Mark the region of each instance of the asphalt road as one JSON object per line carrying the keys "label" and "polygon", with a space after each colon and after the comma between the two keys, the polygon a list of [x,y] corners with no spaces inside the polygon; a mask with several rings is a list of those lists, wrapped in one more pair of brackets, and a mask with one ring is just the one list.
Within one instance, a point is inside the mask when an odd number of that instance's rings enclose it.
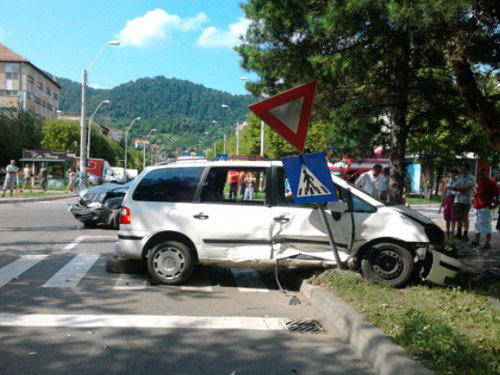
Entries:
{"label": "asphalt road", "polygon": [[65,204],[71,200],[1,205],[0,211],[0,374],[240,374],[372,374],[370,368],[331,332],[296,334],[285,329],[285,323],[290,320],[321,319],[317,312],[297,295],[297,274],[291,271],[280,272],[280,281],[289,292],[285,295],[278,289],[272,272],[206,267],[199,267],[187,285],[174,287],[151,285],[148,275],[126,276],[106,273],[104,266],[105,258],[111,251],[117,231],[102,229],[85,229],[65,210]]}

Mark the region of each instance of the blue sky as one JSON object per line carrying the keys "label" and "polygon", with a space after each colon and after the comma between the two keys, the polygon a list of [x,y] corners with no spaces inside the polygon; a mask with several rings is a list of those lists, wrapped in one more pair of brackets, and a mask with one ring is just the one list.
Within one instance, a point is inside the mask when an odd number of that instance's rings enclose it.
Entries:
{"label": "blue sky", "polygon": [[77,81],[81,81],[82,70],[87,67],[105,42],[119,38],[123,44],[119,47],[108,47],[89,73],[89,83],[94,86],[108,88],[137,78],[160,75],[188,80],[213,88],[237,94],[247,93],[240,76],[256,77],[242,71],[239,65],[240,58],[232,48],[237,41],[238,35],[245,31],[248,23],[238,5],[242,0],[0,0],[0,42],[27,58],[37,66],[54,74]]}

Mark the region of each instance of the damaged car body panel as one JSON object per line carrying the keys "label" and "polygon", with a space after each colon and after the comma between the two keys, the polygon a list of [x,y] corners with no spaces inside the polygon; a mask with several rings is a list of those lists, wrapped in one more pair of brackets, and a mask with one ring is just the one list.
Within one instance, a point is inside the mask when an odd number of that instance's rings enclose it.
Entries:
{"label": "damaged car body panel", "polygon": [[125,195],[131,183],[121,185],[111,183],[90,188],[79,192],[79,201],[75,204],[67,204],[68,211],[72,213],[75,218],[81,222],[87,227],[92,227],[102,225],[118,229],[119,212]]}

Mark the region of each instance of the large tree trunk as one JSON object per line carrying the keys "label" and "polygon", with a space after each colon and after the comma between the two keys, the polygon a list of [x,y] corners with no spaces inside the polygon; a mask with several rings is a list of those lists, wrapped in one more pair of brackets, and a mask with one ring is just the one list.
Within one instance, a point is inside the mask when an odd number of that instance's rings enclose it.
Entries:
{"label": "large tree trunk", "polygon": [[406,103],[401,103],[394,107],[391,122],[391,144],[390,169],[389,200],[390,204],[402,204],[402,198],[406,171],[406,163],[405,159],[406,147],[406,143],[409,131],[406,119],[406,114],[407,110]]}
{"label": "large tree trunk", "polygon": [[469,114],[482,128],[496,150],[500,152],[500,112],[495,106],[481,91],[478,85],[470,64],[466,56],[464,39],[459,35],[452,39],[449,44],[450,59],[455,75],[460,96]]}

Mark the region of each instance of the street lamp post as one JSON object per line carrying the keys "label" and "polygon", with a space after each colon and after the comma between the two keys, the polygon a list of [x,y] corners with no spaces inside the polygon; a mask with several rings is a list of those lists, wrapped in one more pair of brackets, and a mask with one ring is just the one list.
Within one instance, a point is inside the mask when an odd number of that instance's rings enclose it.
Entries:
{"label": "street lamp post", "polygon": [[106,43],[105,43],[99,52],[95,57],[91,63],[88,68],[83,70],[82,78],[81,97],[81,101],[80,136],[80,172],[82,176],[82,188],[86,188],[86,167],[87,161],[86,134],[87,130],[86,125],[86,88],[88,80],[88,73],[103,52],[107,45],[117,46],[121,43],[118,41],[111,41]]}
{"label": "street lamp post", "polygon": [[136,121],[137,121],[141,120],[141,117],[135,117],[137,118],[133,119],[131,123],[128,127],[125,132],[125,143],[124,150],[125,148],[124,161],[124,167],[123,176],[125,182],[127,178],[126,172],[127,168],[127,162],[128,154],[127,150],[128,142],[128,135],[129,131]]}
{"label": "street lamp post", "polygon": [[[239,155],[239,124],[237,121],[236,126],[236,132],[235,130],[236,136],[236,155]],[[230,106],[226,104],[222,104],[221,107],[224,108],[228,108],[231,112],[233,116],[234,119],[235,117],[234,113]],[[241,77],[244,78],[246,77]]]}
{"label": "street lamp post", "polygon": [[88,131],[87,148],[87,155],[88,159],[90,156],[90,152],[91,134],[91,129],[94,117],[101,107],[102,105],[106,104],[110,104],[111,102],[110,100],[106,99],[101,102],[92,114],[89,119]]}
{"label": "street lamp post", "polygon": [[143,169],[147,168],[146,167],[146,142],[149,137],[152,134],[150,133],[156,132],[156,130],[155,128],[150,130],[143,142]]}

